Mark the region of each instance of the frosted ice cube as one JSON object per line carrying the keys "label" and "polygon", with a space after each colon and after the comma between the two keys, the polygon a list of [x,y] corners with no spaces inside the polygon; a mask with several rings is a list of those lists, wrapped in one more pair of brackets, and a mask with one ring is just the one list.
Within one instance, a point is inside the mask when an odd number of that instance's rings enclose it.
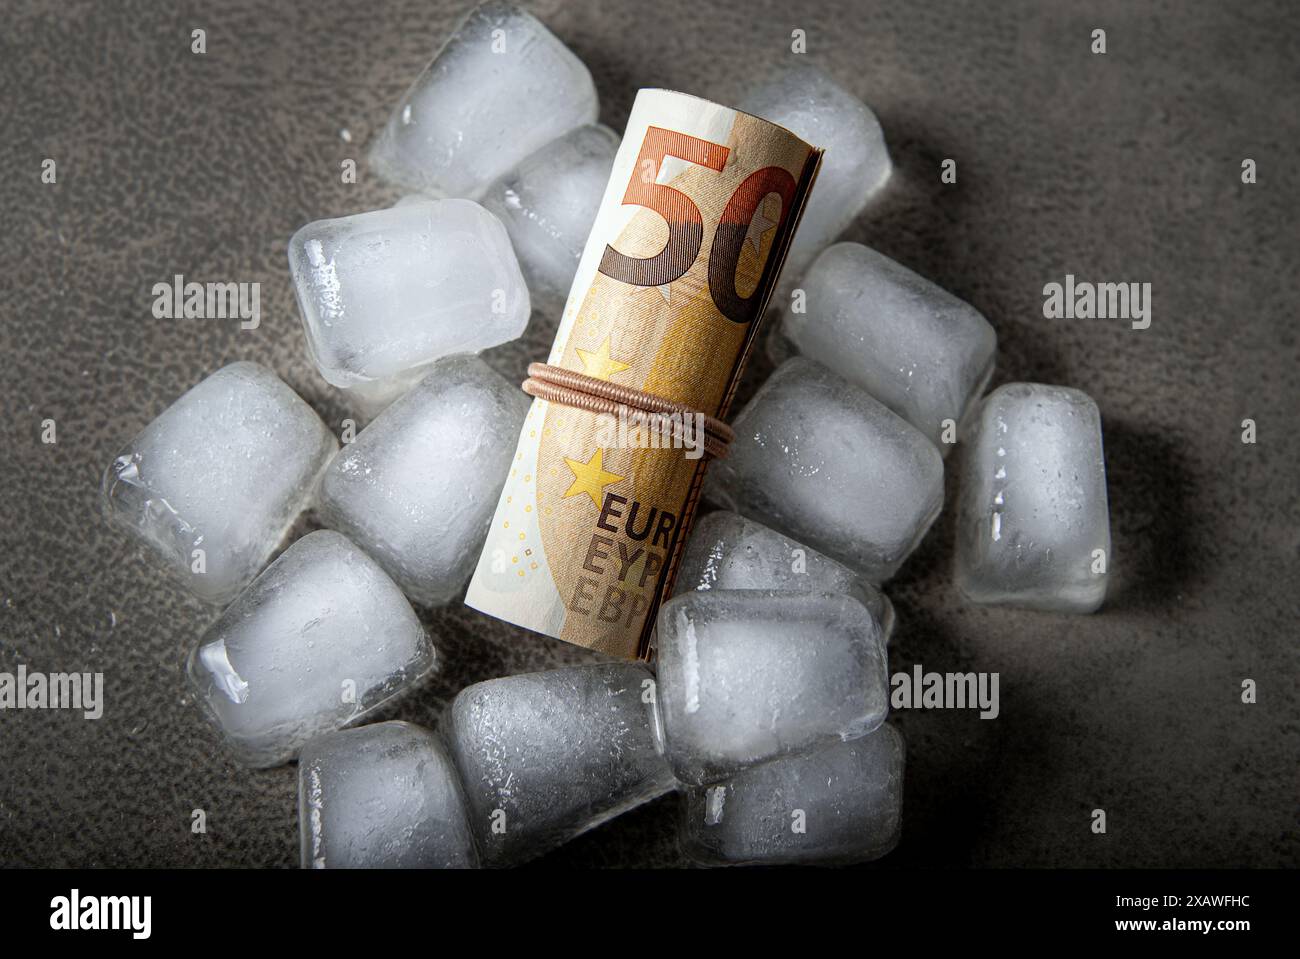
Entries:
{"label": "frosted ice cube", "polygon": [[759,521],[854,568],[874,583],[890,578],[936,518],[943,504],[943,461],[937,450],[912,426],[865,393],[814,362],[798,356],[779,367],[733,422],[737,437],[727,457],[712,464],[705,486],[711,500]]}
{"label": "frosted ice cube", "polygon": [[436,653],[402,593],[374,561],[336,531],[320,530],[299,539],[237,598],[204,634],[188,661],[188,675],[202,705],[222,731],[239,761],[251,766],[271,766],[290,760],[311,737],[356,721],[433,670]]}
{"label": "frosted ice cube", "polygon": [[881,626],[887,643],[893,628],[894,614],[891,602],[881,591],[847,567],[798,542],[733,512],[719,510],[703,516],[693,528],[679,568],[674,590],[679,595],[690,590],[756,589],[842,593],[853,596],[863,602]]}
{"label": "frosted ice cube", "polygon": [[455,767],[439,738],[425,729],[405,722],[393,721],[333,732],[313,739],[303,747],[298,763],[300,859],[303,868],[472,868],[479,864]]}
{"label": "frosted ice cube", "polygon": [[444,200],[408,204],[309,224],[298,230],[289,243],[289,260],[310,353],[323,377],[334,386],[351,387],[389,378],[446,355],[483,350],[520,336],[531,312],[528,293],[505,230],[500,221],[477,204],[466,200]]}
{"label": "frosted ice cube", "polygon": [[662,607],[658,620],[658,702],[666,754],[679,780],[695,785],[727,779],[744,767],[869,733],[884,721],[889,705],[884,644],[878,623],[862,603],[848,595],[749,590],[712,590],[678,595]]}
{"label": "frosted ice cube", "polygon": [[1104,601],[1111,549],[1100,413],[1090,397],[1072,388],[1012,382],[992,392],[978,410],[975,434],[963,456],[957,527],[957,583],[968,598],[981,603],[996,603],[1063,612],[1092,612]]}
{"label": "frosted ice cube", "polygon": [[904,740],[892,725],[886,724],[866,736],[801,755],[783,758],[742,771],[719,785],[689,789],[685,804],[685,843],[688,855],[701,863],[720,865],[757,864],[846,863],[878,859],[896,846],[901,830],[904,753]]}
{"label": "frosted ice cube", "polygon": [[805,292],[804,311],[795,313],[792,301],[785,305],[783,330],[799,351],[872,395],[919,429],[946,455],[952,444],[941,441],[946,419],[952,421],[953,431],[980,396],[993,371],[996,333],[977,310],[900,264],[858,243],[835,244],[818,256],[799,284]]}
{"label": "frosted ice cube", "polygon": [[378,175],[404,188],[438,195],[477,198],[487,185],[539,148],[577,126],[596,122],[598,107],[596,88],[585,65],[535,17],[508,3],[490,2],[477,7],[463,20],[398,103],[369,156]]}
{"label": "frosted ice cube", "polygon": [[671,790],[676,785],[660,750],[653,718],[654,680],[649,670],[639,664],[621,663],[571,667],[486,681],[464,689],[451,704],[450,737],[452,751],[468,798],[470,818],[485,864],[511,865],[542,854],[629,809]]}
{"label": "frosted ice cube", "polygon": [[456,356],[435,362],[420,383],[381,414],[338,454],[321,480],[320,507],[323,523],[343,532],[375,558],[412,599],[428,605],[448,602],[462,589],[480,553],[529,405],[528,397],[474,356]]}
{"label": "frosted ice cube", "polygon": [[582,126],[538,150],[487,189],[481,202],[505,224],[529,286],[533,306],[557,313],[563,308],[609,177],[620,137],[604,125]]}
{"label": "frosted ice cube", "polygon": [[741,101],[739,108],[785,127],[812,145],[826,149],[819,172],[783,269],[783,286],[789,287],[818,253],[844,231],[888,180],[892,167],[880,123],[870,108],[817,67],[804,64],[780,70]]}
{"label": "frosted ice cube", "polygon": [[207,602],[227,603],[257,574],[312,497],[318,477],[338,447],[334,437],[311,408],[272,372],[253,362],[235,362],[215,372],[180,397],[121,450],[103,474],[100,503],[108,521],[140,540],[171,575]]}

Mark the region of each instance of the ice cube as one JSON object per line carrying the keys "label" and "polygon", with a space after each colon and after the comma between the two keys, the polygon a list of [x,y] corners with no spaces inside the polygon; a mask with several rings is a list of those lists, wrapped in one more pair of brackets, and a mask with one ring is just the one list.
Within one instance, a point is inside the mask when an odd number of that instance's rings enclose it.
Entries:
{"label": "ice cube", "polygon": [[585,65],[536,18],[509,3],[490,2],[477,7],[463,20],[399,102],[371,152],[370,163],[380,176],[406,189],[439,195],[477,198],[485,187],[539,148],[575,127],[596,122],[598,107],[596,88]]}
{"label": "ice cube", "polygon": [[879,625],[860,600],[841,594],[746,590],[712,590],[678,595],[662,607],[658,620],[658,702],[666,754],[679,780],[695,785],[725,780],[747,766],[866,734],[883,723],[889,706],[884,645]]}
{"label": "ice cube", "polygon": [[487,188],[482,204],[505,224],[527,281],[534,308],[544,308],[557,315],[562,310],[607,183],[620,137],[604,125],[581,126],[537,151]]}
{"label": "ice cube", "polygon": [[171,574],[200,598],[213,603],[227,603],[256,575],[313,496],[318,477],[338,447],[336,440],[316,414],[275,374],[254,362],[235,362],[215,372],[180,397],[121,450],[103,474],[100,501],[106,520],[140,540]]}
{"label": "ice cube", "polygon": [[204,634],[188,661],[188,674],[200,703],[222,731],[239,761],[252,766],[271,766],[290,760],[311,737],[356,721],[433,670],[436,653],[402,592],[373,560],[336,531],[320,530],[299,539],[260,575]]}
{"label": "ice cube", "polygon": [[310,353],[323,377],[334,386],[351,387],[389,378],[446,355],[479,351],[518,337],[527,325],[530,309],[528,291],[501,221],[468,199],[413,203],[309,224],[298,230],[289,243],[289,260]]}
{"label": "ice cube", "polygon": [[888,180],[892,167],[879,121],[869,107],[814,65],[804,64],[781,69],[740,102],[740,109],[781,125],[813,145],[826,149],[821,167],[783,269],[783,286],[788,288],[822,249],[835,240],[851,223]]}
{"label": "ice cube", "polygon": [[375,558],[413,600],[430,605],[448,602],[462,589],[477,560],[510,465],[529,404],[527,396],[474,356],[455,356],[435,362],[417,386],[382,413],[339,453],[321,480],[320,509],[324,524],[343,532]]}
{"label": "ice cube", "polygon": [[[836,243],[818,256],[799,284],[806,293],[801,311],[793,310],[793,301],[785,305],[783,330],[799,351],[872,395],[920,430],[946,455],[965,414],[977,401],[992,374],[997,334],[978,311],[900,264],[858,243]],[[942,442],[946,426],[951,428],[950,443]]]}
{"label": "ice cube", "polygon": [[450,742],[468,799],[470,819],[485,865],[511,865],[538,856],[631,808],[671,790],[676,785],[660,750],[653,718],[654,680],[649,670],[637,663],[578,666],[490,680],[466,688],[455,698],[450,711]]}
{"label": "ice cube", "polygon": [[473,868],[479,863],[469,826],[457,771],[439,738],[423,728],[405,722],[393,721],[333,732],[313,739],[302,748],[298,766],[300,855],[302,868]]}
{"label": "ice cube", "polygon": [[943,461],[937,450],[919,431],[864,392],[814,362],[797,356],[779,367],[732,423],[737,436],[727,457],[711,465],[706,488],[711,500],[759,521],[854,568],[874,584],[890,578],[936,518],[943,504]]}
{"label": "ice cube", "polygon": [[719,510],[706,515],[698,521],[692,531],[680,565],[674,590],[679,595],[690,590],[758,589],[849,594],[862,601],[880,625],[887,643],[893,628],[894,612],[889,599],[878,589],[847,567],[814,550],[733,512]]}
{"label": "ice cube", "polygon": [[895,848],[901,831],[904,749],[903,739],[892,725],[886,724],[868,735],[802,755],[788,757],[744,770],[725,783],[689,789],[685,804],[685,844],[689,857],[706,864],[791,864],[860,862],[879,858]]}
{"label": "ice cube", "polygon": [[1105,596],[1111,548],[1100,414],[1094,401],[1078,389],[1013,382],[992,392],[978,410],[975,434],[963,456],[957,523],[956,581],[964,594],[975,602],[1004,604],[1052,611],[1086,613],[1098,609]]}

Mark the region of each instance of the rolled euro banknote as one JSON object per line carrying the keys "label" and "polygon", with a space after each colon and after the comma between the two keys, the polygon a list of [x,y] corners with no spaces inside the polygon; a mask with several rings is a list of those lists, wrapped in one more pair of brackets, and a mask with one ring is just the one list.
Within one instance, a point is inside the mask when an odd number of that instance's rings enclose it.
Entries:
{"label": "rolled euro banknote", "polygon": [[480,612],[620,658],[649,659],[657,607],[669,594],[710,454],[726,455],[718,437],[742,370],[817,172],[822,152],[775,123],[688,95],[662,90],[639,91],[546,365],[529,373],[535,396],[465,601]]}

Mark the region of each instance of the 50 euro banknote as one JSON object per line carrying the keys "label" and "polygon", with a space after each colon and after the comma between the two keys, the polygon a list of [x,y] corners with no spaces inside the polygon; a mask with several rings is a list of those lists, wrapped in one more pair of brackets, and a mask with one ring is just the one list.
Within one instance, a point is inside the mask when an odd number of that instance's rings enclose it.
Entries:
{"label": "50 euro banknote", "polygon": [[[817,171],[822,152],[776,124],[699,98],[665,90],[641,90],[637,96],[547,361],[555,367],[638,390],[717,418],[725,416]],[[621,658],[649,659],[656,612],[669,593],[706,470],[697,424],[687,415],[673,435],[635,427],[637,421],[538,398],[532,403],[465,601],[470,607],[521,626]]]}

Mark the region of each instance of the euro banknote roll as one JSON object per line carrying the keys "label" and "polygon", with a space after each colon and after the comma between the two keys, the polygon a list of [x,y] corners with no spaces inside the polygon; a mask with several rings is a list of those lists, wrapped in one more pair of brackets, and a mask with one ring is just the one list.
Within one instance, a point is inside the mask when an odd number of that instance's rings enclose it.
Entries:
{"label": "euro banknote roll", "polygon": [[710,455],[725,455],[725,428],[715,424],[725,416],[816,175],[822,152],[775,123],[694,97],[665,90],[642,90],[638,94],[546,365],[529,372],[534,397],[465,601],[484,613],[569,642],[628,659],[649,659],[657,607],[669,594]]}

